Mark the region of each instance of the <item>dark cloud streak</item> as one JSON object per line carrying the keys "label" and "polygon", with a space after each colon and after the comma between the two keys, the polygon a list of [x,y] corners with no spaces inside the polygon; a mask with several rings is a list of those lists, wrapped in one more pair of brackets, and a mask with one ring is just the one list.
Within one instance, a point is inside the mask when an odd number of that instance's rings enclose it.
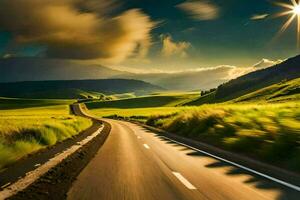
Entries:
{"label": "dark cloud streak", "polygon": [[35,44],[44,45],[48,48],[45,53],[48,57],[78,59],[99,59],[115,63],[120,62],[131,56],[145,56],[151,43],[151,37],[150,32],[155,26],[155,22],[152,21],[149,16],[145,14],[139,9],[131,9],[113,16],[108,17],[108,13],[112,11],[116,5],[114,1],[102,0],[90,0],[88,1],[78,0],[0,0],[0,30],[12,32],[16,44]]}

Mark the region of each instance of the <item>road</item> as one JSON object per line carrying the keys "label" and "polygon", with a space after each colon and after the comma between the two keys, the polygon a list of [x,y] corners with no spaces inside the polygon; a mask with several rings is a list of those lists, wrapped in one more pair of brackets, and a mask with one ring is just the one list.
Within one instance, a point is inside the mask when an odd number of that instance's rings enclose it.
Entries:
{"label": "road", "polygon": [[107,140],[92,160],[79,175],[68,193],[68,200],[98,199],[109,200],[172,200],[181,199],[185,200],[206,199],[216,200],[221,199],[244,200],[271,199],[300,199],[300,193],[295,190],[286,187],[266,179],[254,175],[221,161],[205,155],[160,136],[132,123],[112,120],[106,120],[112,127],[111,132]]}

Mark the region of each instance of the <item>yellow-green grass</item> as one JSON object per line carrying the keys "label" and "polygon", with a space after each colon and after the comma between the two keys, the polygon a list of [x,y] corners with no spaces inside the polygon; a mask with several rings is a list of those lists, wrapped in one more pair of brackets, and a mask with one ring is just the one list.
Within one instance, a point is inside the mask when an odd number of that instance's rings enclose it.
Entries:
{"label": "yellow-green grass", "polygon": [[114,116],[135,118],[136,117],[142,119],[146,119],[151,116],[162,115],[169,115],[188,109],[192,109],[192,107],[157,107],[153,108],[143,108],[123,109],[112,109],[108,108],[100,109],[94,109],[90,110],[90,113],[100,117],[112,117]]}
{"label": "yellow-green grass", "polygon": [[147,108],[125,109],[96,109],[89,111],[94,114],[104,117],[123,117],[144,122],[148,124],[182,136],[209,143],[231,151],[244,154],[267,162],[274,163],[292,170],[300,171],[300,102],[278,103],[262,103],[258,104],[254,103],[242,104],[209,104],[196,107],[167,107]]}
{"label": "yellow-green grass", "polygon": [[120,94],[114,94],[107,97],[111,98],[111,100],[126,99],[130,98],[134,98],[137,96],[133,93],[124,93]]}
{"label": "yellow-green grass", "polygon": [[233,100],[233,102],[258,101],[268,102],[272,102],[295,101],[299,101],[300,99],[300,78],[296,79],[295,79],[288,81],[282,81],[281,83],[275,84],[270,86],[245,95]]}
{"label": "yellow-green grass", "polygon": [[300,171],[300,102],[293,103],[271,104],[263,104],[259,105],[255,104],[219,104],[202,106],[191,110],[184,110],[174,115],[165,116],[159,115],[148,118],[147,124],[164,129],[164,130],[197,140],[207,142],[220,147],[236,152],[245,154],[262,160],[280,165],[293,170]]}
{"label": "yellow-green grass", "polygon": [[25,108],[39,107],[43,106],[60,105],[64,105],[73,103],[76,100],[61,100],[43,99],[28,99],[14,98],[10,98],[0,97],[0,110],[18,109]]}
{"label": "yellow-green grass", "polygon": [[0,110],[0,170],[19,159],[29,154],[41,149],[55,144],[73,136],[90,127],[92,123],[90,120],[83,118],[74,116],[70,114],[69,105],[55,105],[53,106],[35,107],[31,108]]}
{"label": "yellow-green grass", "polygon": [[161,94],[157,94],[146,96],[139,97],[135,98],[131,98],[118,100],[108,101],[93,101],[95,102],[86,103],[86,105],[89,109],[106,108],[120,108],[124,109],[133,108],[140,108],[161,107],[172,107],[179,106],[198,97],[200,95],[197,93],[165,93]]}

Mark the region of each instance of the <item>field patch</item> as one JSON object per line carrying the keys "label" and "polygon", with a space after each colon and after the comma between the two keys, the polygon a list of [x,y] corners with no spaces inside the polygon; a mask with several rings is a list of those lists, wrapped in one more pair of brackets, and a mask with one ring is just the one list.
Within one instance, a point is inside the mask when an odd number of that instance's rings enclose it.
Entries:
{"label": "field patch", "polygon": [[[0,110],[0,170],[19,159],[29,154],[46,147],[53,145],[77,134],[91,126],[92,122],[87,119],[71,115],[70,112],[69,105],[57,105],[47,106],[49,102],[46,102],[43,107],[33,107],[29,108]],[[6,105],[14,105],[15,99],[13,101]],[[40,101],[38,105],[43,105]],[[17,105],[11,107],[18,107]]]}
{"label": "field patch", "polygon": [[150,96],[146,96],[134,98],[123,99],[119,100],[107,101],[97,101],[89,103],[85,104],[89,109],[106,108],[120,108],[124,109],[131,108],[140,108],[161,107],[173,107],[182,105],[198,97],[201,94],[195,93],[161,93],[157,94],[154,94]]}

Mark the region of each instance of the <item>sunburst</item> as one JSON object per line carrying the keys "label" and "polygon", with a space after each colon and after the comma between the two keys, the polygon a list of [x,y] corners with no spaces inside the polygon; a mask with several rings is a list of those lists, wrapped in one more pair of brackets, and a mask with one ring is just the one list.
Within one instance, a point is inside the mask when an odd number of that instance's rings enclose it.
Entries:
{"label": "sunburst", "polygon": [[274,16],[277,17],[290,16],[283,26],[281,28],[279,32],[279,34],[283,33],[291,24],[295,19],[297,22],[297,45],[299,48],[300,44],[300,0],[290,0],[291,2],[290,4],[281,2],[275,2],[275,4],[286,9],[286,10]]}

